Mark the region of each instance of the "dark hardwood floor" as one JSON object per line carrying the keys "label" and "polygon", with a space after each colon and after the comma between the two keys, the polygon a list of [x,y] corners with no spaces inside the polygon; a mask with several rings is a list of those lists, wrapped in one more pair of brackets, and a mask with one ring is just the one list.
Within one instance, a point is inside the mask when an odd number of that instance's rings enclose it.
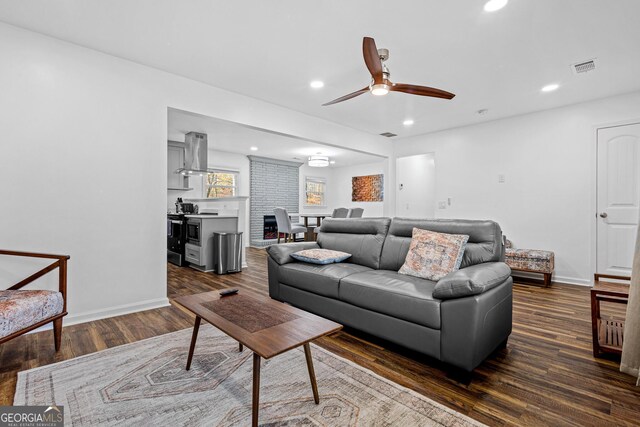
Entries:
{"label": "dark hardwood floor", "polygon": [[[385,377],[489,425],[528,425],[535,426],[580,425],[640,425],[640,391],[633,378],[620,373],[616,359],[596,359],[592,357],[589,288],[557,284],[549,288],[518,284],[514,288],[514,329],[506,349],[498,351],[473,372],[470,378],[462,378],[438,362],[359,332],[347,329],[317,341],[318,345],[355,362]],[[56,355],[51,331],[22,336],[0,346],[0,405],[10,405],[14,399],[16,372],[193,326],[193,318],[176,307],[168,307],[63,328],[63,347]],[[248,249],[247,256],[250,267],[241,273],[223,276],[201,273],[191,269],[168,266],[169,298],[228,287],[248,288],[267,294],[266,255],[264,250]]]}

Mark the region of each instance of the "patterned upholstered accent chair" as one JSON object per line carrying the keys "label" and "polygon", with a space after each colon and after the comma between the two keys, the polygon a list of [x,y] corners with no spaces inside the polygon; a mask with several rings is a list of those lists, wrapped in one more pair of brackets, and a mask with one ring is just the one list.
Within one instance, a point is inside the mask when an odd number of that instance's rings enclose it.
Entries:
{"label": "patterned upholstered accent chair", "polygon": [[[62,319],[67,313],[67,262],[70,257],[65,255],[57,255],[1,250],[0,255],[51,259],[56,260],[51,264],[5,290],[0,290],[0,344],[53,321],[55,351],[60,350],[62,329]],[[59,291],[41,290],[22,290],[23,287],[55,269],[59,269]]]}

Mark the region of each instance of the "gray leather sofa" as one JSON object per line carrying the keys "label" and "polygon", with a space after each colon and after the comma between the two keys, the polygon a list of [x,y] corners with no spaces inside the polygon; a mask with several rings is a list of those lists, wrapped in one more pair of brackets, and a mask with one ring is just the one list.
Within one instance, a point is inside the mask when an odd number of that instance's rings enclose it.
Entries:
{"label": "gray leather sofa", "polygon": [[[269,293],[271,297],[425,354],[467,371],[473,370],[499,346],[505,345],[512,328],[512,286],[511,271],[505,263],[501,228],[494,221],[452,220],[424,220],[393,218],[327,219],[323,222],[316,242],[310,242],[275,245],[268,248]],[[397,273],[405,259],[410,244],[413,227],[447,233],[470,235],[460,269],[436,282]],[[344,263],[321,265],[299,262],[290,257],[292,252],[317,247],[348,252],[353,256]]]}

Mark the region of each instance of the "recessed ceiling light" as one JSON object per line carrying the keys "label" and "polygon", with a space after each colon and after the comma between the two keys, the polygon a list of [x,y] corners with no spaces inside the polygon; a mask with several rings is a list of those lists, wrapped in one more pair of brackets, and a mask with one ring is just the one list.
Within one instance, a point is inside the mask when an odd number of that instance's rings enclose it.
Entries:
{"label": "recessed ceiling light", "polygon": [[508,2],[508,0],[489,0],[484,6],[484,10],[487,12],[494,12],[499,10],[506,6]]}
{"label": "recessed ceiling light", "polygon": [[336,162],[332,160],[333,161],[328,162],[331,164],[335,164]]}
{"label": "recessed ceiling light", "polygon": [[254,146],[253,146],[249,148],[251,149],[249,150],[254,151],[258,151],[258,147]]}
{"label": "recessed ceiling light", "polygon": [[324,85],[325,84],[321,81],[317,80],[310,82],[310,87],[316,89],[322,88]]}
{"label": "recessed ceiling light", "polygon": [[559,88],[559,84],[550,84],[545,86],[540,90],[543,92],[551,92],[556,90]]}
{"label": "recessed ceiling light", "polygon": [[410,126],[414,124],[414,120],[410,119],[407,119],[403,121],[403,125],[406,126]]}

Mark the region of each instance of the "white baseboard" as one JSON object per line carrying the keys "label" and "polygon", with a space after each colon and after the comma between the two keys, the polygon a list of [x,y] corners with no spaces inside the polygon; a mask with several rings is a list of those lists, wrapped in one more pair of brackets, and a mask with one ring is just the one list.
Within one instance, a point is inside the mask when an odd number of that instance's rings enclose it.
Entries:
{"label": "white baseboard", "polygon": [[[169,299],[166,297],[117,306],[104,309],[91,311],[65,316],[63,319],[63,326],[68,326],[106,318],[112,317],[169,306]],[[47,324],[28,333],[33,333],[52,329],[52,323]]]}
{"label": "white baseboard", "polygon": [[591,287],[593,284],[591,280],[575,278],[571,277],[563,276],[556,276],[552,277],[552,282],[555,281],[568,284],[578,285]]}
{"label": "white baseboard", "polygon": [[[577,285],[584,286],[592,287],[592,282],[589,280],[571,277],[552,275],[552,282],[557,282],[567,284]],[[514,280],[515,282],[517,277],[522,277],[534,279],[541,279],[542,275],[540,274],[524,272],[519,271],[515,271]]]}

